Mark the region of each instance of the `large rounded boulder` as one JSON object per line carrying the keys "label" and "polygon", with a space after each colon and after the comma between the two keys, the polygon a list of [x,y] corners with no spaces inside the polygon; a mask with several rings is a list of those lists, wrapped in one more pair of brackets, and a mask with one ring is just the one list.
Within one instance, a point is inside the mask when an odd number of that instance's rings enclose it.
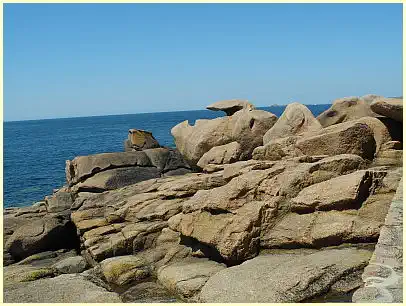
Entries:
{"label": "large rounded boulder", "polygon": [[240,160],[250,159],[253,150],[258,146],[262,145],[263,139],[263,135],[275,124],[277,117],[273,114],[266,111],[246,108],[236,112],[231,116],[218,118],[210,120],[196,120],[195,125],[191,126],[187,120],[178,124],[172,128],[171,132],[175,140],[176,147],[185,158],[191,165],[196,166],[201,157],[213,147],[224,145],[235,141],[239,143],[241,147],[241,151]]}
{"label": "large rounded boulder", "polygon": [[321,125],[311,112],[306,106],[296,102],[287,105],[282,115],[271,129],[266,132],[263,138],[263,143],[265,144],[269,143],[272,139],[283,138],[289,136],[293,136],[301,133],[317,131],[322,129]]}

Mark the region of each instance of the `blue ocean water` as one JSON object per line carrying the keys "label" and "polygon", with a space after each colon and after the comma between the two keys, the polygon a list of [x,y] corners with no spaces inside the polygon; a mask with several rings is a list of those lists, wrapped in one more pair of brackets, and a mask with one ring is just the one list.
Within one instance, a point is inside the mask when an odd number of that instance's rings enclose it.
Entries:
{"label": "blue ocean water", "polygon": [[[182,121],[187,120],[192,124],[198,119],[210,119],[223,116],[224,112],[216,112],[205,110],[189,111],[119,115],[56,119],[4,122],[4,181],[4,207],[12,207],[27,206],[41,200],[47,195],[52,194],[53,189],[60,187],[65,184],[65,161],[81,155],[86,155],[107,152],[123,152],[123,143],[127,136],[129,129],[134,128],[151,131],[161,145],[174,147],[174,142],[170,132],[171,128]],[[259,108],[272,112],[279,117],[283,113],[285,106],[271,106]],[[330,105],[308,105],[315,116],[328,109]]]}

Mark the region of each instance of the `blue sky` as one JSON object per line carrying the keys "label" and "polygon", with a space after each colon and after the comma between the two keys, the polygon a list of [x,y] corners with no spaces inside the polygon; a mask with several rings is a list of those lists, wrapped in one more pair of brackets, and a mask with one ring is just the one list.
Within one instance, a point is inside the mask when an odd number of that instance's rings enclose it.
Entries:
{"label": "blue sky", "polygon": [[4,120],[17,120],[200,109],[217,100],[237,98],[248,99],[258,106],[285,104],[296,101],[306,104],[323,104],[339,97],[372,93],[388,96],[402,96],[402,4],[4,4]]}

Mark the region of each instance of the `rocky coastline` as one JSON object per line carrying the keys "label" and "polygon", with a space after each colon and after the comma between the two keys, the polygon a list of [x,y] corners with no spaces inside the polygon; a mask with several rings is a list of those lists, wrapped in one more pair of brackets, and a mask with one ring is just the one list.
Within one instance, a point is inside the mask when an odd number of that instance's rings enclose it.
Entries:
{"label": "rocky coastline", "polygon": [[[171,129],[177,149],[161,146],[150,132],[131,128],[122,152],[79,156],[66,162],[66,185],[29,207],[3,209],[3,284],[4,302],[211,302],[256,302],[371,301],[402,302],[402,251],[403,99],[367,95],[360,97],[348,97],[335,100],[329,109],[316,118],[307,107],[299,103],[289,104],[280,118],[269,112],[256,109],[252,103],[244,100],[230,100],[213,103],[206,108],[215,111],[224,111],[225,117],[197,120],[192,127],[186,120]],[[372,268],[377,262],[393,269],[396,282],[383,289],[377,285],[371,290],[368,280],[388,277],[382,269]]]}

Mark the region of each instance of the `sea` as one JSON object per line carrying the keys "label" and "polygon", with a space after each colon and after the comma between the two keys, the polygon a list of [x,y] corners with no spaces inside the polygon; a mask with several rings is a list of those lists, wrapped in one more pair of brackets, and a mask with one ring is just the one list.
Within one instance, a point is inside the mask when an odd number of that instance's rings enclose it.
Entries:
{"label": "sea", "polygon": [[[124,141],[127,137],[129,129],[134,128],[150,131],[162,146],[175,147],[174,140],[170,133],[171,127],[187,119],[191,125],[198,119],[211,119],[224,116],[224,112],[217,112],[206,110],[163,112],[118,115],[83,117],[3,122],[4,135],[3,144],[4,167],[3,178],[3,207],[19,207],[28,206],[38,201],[43,200],[46,195],[52,194],[53,190],[66,184],[65,171],[65,162],[79,156],[108,152],[122,152],[124,148]],[[321,105],[306,105],[312,112],[316,116],[330,107],[329,103]],[[286,106],[257,107],[271,112],[279,117],[283,112]]]}

